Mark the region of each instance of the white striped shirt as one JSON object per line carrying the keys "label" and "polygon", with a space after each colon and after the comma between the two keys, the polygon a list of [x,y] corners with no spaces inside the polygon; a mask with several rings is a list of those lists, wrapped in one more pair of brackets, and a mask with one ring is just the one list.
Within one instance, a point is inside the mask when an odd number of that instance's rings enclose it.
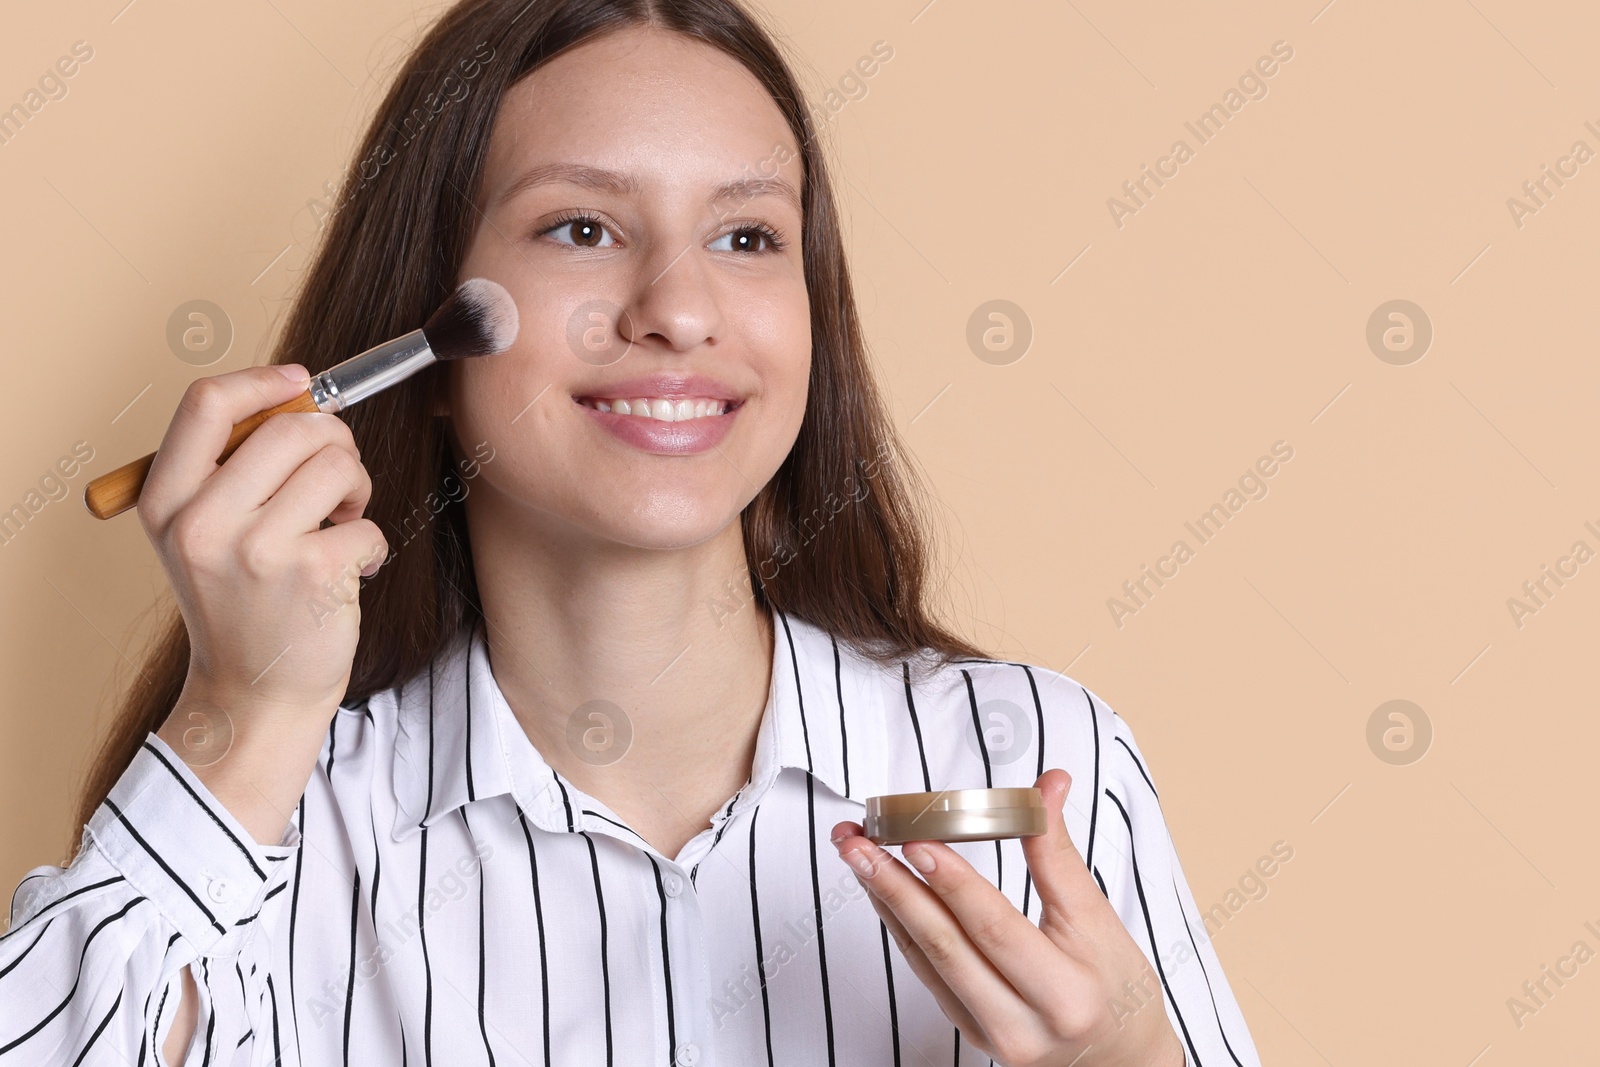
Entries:
{"label": "white striped shirt", "polygon": [[[10,930],[0,941],[0,1063],[153,1065],[180,998],[182,968],[189,968],[202,994],[187,1064],[638,1065],[740,1067],[984,1065],[990,1058],[963,1039],[910,968],[827,835],[838,820],[864,821],[866,796],[950,788],[1029,786],[1052,765],[1073,777],[1064,817],[1081,856],[1160,977],[1167,1013],[1192,1065],[1259,1067],[1257,1054],[1183,876],[1148,772],[1126,722],[1076,681],[1038,666],[964,659],[920,678],[905,664],[880,667],[806,620],[776,612],[771,686],[749,779],[675,858],[664,856],[548,765],[515,720],[490,671],[481,627],[405,684],[340,708],[282,844],[260,846],[154,733],[89,823],[71,866],[33,869],[14,894]],[[1036,923],[1039,903],[1017,839],[951,845]]]}

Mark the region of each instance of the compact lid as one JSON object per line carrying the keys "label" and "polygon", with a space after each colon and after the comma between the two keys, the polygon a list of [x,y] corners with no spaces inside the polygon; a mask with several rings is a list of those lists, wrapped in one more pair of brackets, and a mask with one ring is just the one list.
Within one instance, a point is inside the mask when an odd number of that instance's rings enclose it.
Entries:
{"label": "compact lid", "polygon": [[1041,835],[1047,831],[1041,791],[1035,787],[1008,787],[1004,788],[974,788],[885,795],[867,798],[864,835],[882,845],[915,840],[963,841]]}

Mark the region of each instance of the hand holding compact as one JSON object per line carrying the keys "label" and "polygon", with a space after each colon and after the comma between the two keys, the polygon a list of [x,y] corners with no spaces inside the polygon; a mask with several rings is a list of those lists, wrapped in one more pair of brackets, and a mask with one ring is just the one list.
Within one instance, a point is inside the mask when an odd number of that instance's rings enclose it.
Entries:
{"label": "hand holding compact", "polygon": [[1022,847],[1042,907],[1037,927],[992,884],[947,844],[931,841],[907,842],[901,850],[925,880],[863,834],[858,823],[842,822],[835,825],[832,840],[869,892],[869,898],[915,972],[968,1040],[1007,1067],[1110,1067],[1183,1067],[1184,1052],[1166,1016],[1156,972],[1090,874],[1067,832],[1061,810],[1071,779],[1063,769],[1051,768],[1037,780],[1047,818],[1046,833],[1022,838]]}

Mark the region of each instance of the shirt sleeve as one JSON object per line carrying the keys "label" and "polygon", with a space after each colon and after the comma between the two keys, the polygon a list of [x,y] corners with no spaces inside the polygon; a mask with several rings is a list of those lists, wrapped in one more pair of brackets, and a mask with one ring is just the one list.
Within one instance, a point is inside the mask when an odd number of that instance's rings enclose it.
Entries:
{"label": "shirt sleeve", "polygon": [[[1129,932],[1151,962],[1169,1020],[1184,1047],[1186,1067],[1260,1067],[1260,1061],[1243,1016],[1223,971],[1179,862],[1152,777],[1127,722],[1089,692],[1099,749],[1100,781],[1093,856],[1095,876]],[[1136,1011],[1142,1004],[1140,991],[1128,991],[1121,1010]]]}
{"label": "shirt sleeve", "polygon": [[199,995],[199,1015],[185,1064],[210,1063],[214,1048],[245,1055],[244,1042],[275,1031],[275,997],[268,974],[265,924],[276,914],[300,832],[290,824],[280,845],[260,846],[160,737],[152,732],[83,831],[79,849],[67,867],[41,866],[27,873],[12,896],[9,930],[0,938],[0,1064],[167,1064],[160,1051],[180,1001],[185,968],[193,975]]}

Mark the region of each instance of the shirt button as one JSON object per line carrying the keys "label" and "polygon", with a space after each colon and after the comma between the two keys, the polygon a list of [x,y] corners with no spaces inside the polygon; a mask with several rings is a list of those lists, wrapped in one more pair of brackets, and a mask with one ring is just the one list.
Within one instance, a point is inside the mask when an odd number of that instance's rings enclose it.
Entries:
{"label": "shirt button", "polygon": [[675,1061],[680,1067],[692,1067],[700,1061],[700,1051],[697,1045],[691,1042],[687,1042],[678,1046]]}
{"label": "shirt button", "polygon": [[[671,898],[675,898],[679,896],[682,891],[683,886],[682,879],[674,873],[669,872],[664,877],[664,890],[667,896]],[[687,1045],[683,1047],[693,1048],[693,1045]]]}
{"label": "shirt button", "polygon": [[223,878],[213,878],[209,881],[208,890],[208,895],[215,902],[225,904],[231,902],[235,896],[235,891],[231,882]]}

